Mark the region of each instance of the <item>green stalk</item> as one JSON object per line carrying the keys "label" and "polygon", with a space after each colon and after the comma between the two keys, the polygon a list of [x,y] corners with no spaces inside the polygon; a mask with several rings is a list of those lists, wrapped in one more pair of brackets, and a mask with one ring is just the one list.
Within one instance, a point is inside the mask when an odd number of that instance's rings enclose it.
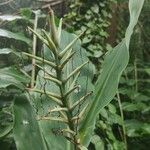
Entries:
{"label": "green stalk", "polygon": [[137,65],[137,58],[135,56],[134,66],[134,70],[135,82],[136,82],[135,85],[135,91],[138,92],[138,78]]}
{"label": "green stalk", "polygon": [[[60,67],[61,63],[60,59],[59,58],[59,54],[55,56],[55,65],[57,66],[56,68],[56,72],[57,80],[58,80],[63,84],[59,84],[58,86],[60,91],[61,99],[63,106],[64,107],[68,109],[68,110],[69,111],[65,112],[67,117],[68,123],[68,125],[69,129],[73,131],[74,133],[75,131],[75,125],[73,119],[72,121],[73,115],[71,109],[70,109],[71,107],[69,103],[69,98],[68,98],[69,96],[65,94],[68,92],[68,91],[66,87],[67,83],[68,82],[64,82],[63,75],[63,69]],[[77,146],[78,140],[75,135],[73,138],[74,148],[74,150],[78,150],[78,144]]]}
{"label": "green stalk", "polygon": [[[36,62],[35,58],[32,58],[32,67],[31,80],[31,88],[34,88],[35,78],[35,66]],[[32,55],[36,55],[36,49],[37,41],[37,37],[34,33],[33,38],[33,48]],[[38,19],[38,15],[39,14],[35,13],[34,27],[34,31],[36,31],[37,27]]]}
{"label": "green stalk", "polygon": [[117,98],[120,112],[122,123],[123,134],[123,138],[125,145],[125,150],[127,150],[128,149],[127,145],[126,132],[124,120],[124,116],[122,107],[121,100],[119,93],[118,91],[117,93]]}
{"label": "green stalk", "polygon": [[[66,113],[68,120],[68,125],[70,130],[75,131],[74,122],[72,120],[73,116],[72,115],[72,111],[71,113],[70,108],[69,101],[66,95],[64,94],[67,93],[66,86],[65,84],[67,84],[63,82],[62,73],[62,71],[59,67],[56,69],[57,79],[60,81],[62,81],[62,84],[60,85],[59,86],[60,91],[62,99],[61,99],[63,104],[63,108],[64,107],[68,108],[68,112],[66,112]],[[57,60],[56,62],[58,67],[60,65],[60,62],[57,58]],[[75,143],[74,145],[74,149],[77,150],[77,147]],[[74,142],[77,143],[77,140],[74,136]]]}

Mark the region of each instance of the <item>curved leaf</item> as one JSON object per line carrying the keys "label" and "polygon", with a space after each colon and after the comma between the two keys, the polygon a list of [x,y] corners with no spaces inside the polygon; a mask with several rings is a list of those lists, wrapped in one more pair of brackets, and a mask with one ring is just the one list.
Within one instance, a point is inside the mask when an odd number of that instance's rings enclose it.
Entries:
{"label": "curved leaf", "polygon": [[13,54],[18,57],[20,57],[19,53],[14,51],[15,50],[13,50],[9,48],[4,48],[0,49],[0,55],[6,55]]}
{"label": "curved leaf", "polygon": [[8,67],[6,68],[0,69],[0,88],[6,88],[10,86],[14,86],[20,89],[24,89],[25,86],[23,85],[29,83],[30,79],[29,81],[29,77],[28,77],[21,72],[22,71],[15,69],[17,68],[12,67]]}
{"label": "curved leaf", "polygon": [[80,129],[80,135],[81,143],[87,146],[89,144],[92,133],[95,125],[95,121],[97,116],[101,109],[107,105],[112,100],[115,95],[117,91],[119,80],[121,75],[123,71],[126,67],[128,63],[129,59],[129,44],[131,36],[133,32],[134,27],[136,24],[144,2],[144,0],[130,0],[129,2],[130,18],[130,22],[126,32],[125,39],[123,39],[121,43],[120,43],[111,51],[109,51],[104,59],[104,62],[102,67],[102,71],[98,79],[97,83],[95,87],[94,95],[94,99],[90,106],[89,105],[89,110],[83,124]]}
{"label": "curved leaf", "polygon": [[46,144],[44,141],[41,133],[39,127],[34,111],[27,98],[25,95],[20,95],[22,96],[17,96],[15,99],[13,109],[14,107],[14,127],[13,131],[14,137],[16,144],[18,150],[31,150],[29,149],[36,150],[47,150],[46,145]]}
{"label": "curved leaf", "polygon": [[11,21],[23,18],[21,16],[13,15],[0,15],[0,20],[5,21]]}
{"label": "curved leaf", "polygon": [[26,37],[22,34],[18,33],[14,33],[10,31],[4,29],[0,29],[0,37],[4,37],[13,39],[22,41],[28,44],[29,46],[31,44],[31,40]]}
{"label": "curved leaf", "polygon": [[97,135],[95,135],[93,136],[91,141],[95,148],[95,150],[104,150],[104,143],[102,139]]}

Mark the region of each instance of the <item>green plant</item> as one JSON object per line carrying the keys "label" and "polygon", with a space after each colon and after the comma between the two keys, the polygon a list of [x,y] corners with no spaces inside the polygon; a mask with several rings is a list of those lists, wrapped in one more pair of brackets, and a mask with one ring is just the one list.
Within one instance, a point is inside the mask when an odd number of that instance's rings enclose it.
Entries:
{"label": "green plant", "polygon": [[108,41],[109,36],[109,30],[111,23],[113,11],[113,5],[115,5],[116,1],[114,0],[106,0],[108,1],[103,0],[99,0],[89,1],[82,0],[74,1],[74,0],[70,2],[70,7],[69,5],[70,10],[68,14],[65,15],[65,19],[67,30],[72,30],[76,33],[79,33],[85,31],[83,35],[81,36],[82,44],[82,45],[86,50],[90,59],[94,65],[95,65],[98,72],[96,73],[99,73],[101,67],[102,61],[102,59],[106,52],[111,49],[111,46]]}
{"label": "green plant", "polygon": [[[56,29],[53,12],[54,11],[50,10],[50,34],[44,30],[41,30],[41,33],[38,32],[29,28],[42,42],[44,45],[44,50],[43,57],[36,56],[28,53],[22,53],[36,60],[36,65],[40,70],[37,76],[35,86],[34,88],[30,88],[26,95],[17,95],[14,104],[14,124],[13,133],[17,148],[22,150],[31,149],[48,149],[52,148],[57,149],[87,149],[92,137],[92,135],[95,125],[96,118],[102,108],[106,106],[112,100],[116,93],[119,80],[122,72],[128,64],[129,54],[128,55],[129,44],[133,29],[137,22],[144,1],[139,0],[138,3],[133,0],[129,0],[130,17],[131,17],[129,26],[126,32],[125,38],[113,50],[109,51],[105,57],[102,67],[102,71],[95,86],[95,91],[90,81],[92,77],[92,64],[87,61],[86,53],[82,50],[80,52],[80,44],[79,37],[65,32],[61,30],[62,20],[60,20],[60,25],[58,29]],[[87,80],[86,80],[88,76],[88,86],[86,86]],[[89,98],[92,90],[93,92],[92,96]]]}
{"label": "green plant", "polygon": [[0,69],[0,102],[0,145],[1,149],[6,149],[4,150],[11,149],[11,148],[15,149],[15,145],[12,132],[13,126],[13,113],[12,109],[14,96],[23,92],[26,86],[27,87],[30,83],[30,76],[27,75],[27,73],[30,73],[31,68],[26,61],[23,61],[23,58],[21,54],[22,51],[30,51],[32,45],[31,39],[29,35],[25,30],[27,26],[32,25],[32,20],[28,18],[18,14],[19,15],[1,15],[0,18]]}
{"label": "green plant", "polygon": [[[149,2],[145,0],[145,4],[144,4],[142,13],[134,32],[133,38],[130,45],[130,61],[128,66],[124,72],[124,73],[120,81],[119,95],[120,95],[123,114],[124,114],[124,124],[126,132],[126,136],[128,147],[128,149],[136,149],[141,150],[145,149],[149,146],[148,142],[150,137],[149,128],[149,100],[148,102],[149,96],[149,92],[146,90],[150,88],[149,87],[148,72],[145,70],[149,70],[149,65],[148,61],[149,53],[148,45],[149,45],[148,39],[149,31],[147,24],[150,22],[144,18],[149,17],[149,10],[147,6],[149,6]],[[125,27],[127,23],[127,19],[126,19],[128,14],[126,11],[126,3],[125,5],[123,4],[121,8],[122,13],[119,14],[122,21],[119,21],[123,23],[121,23],[122,31],[125,30]],[[118,108],[118,104],[114,102],[114,103],[117,109]],[[125,6],[124,10],[122,8]],[[115,133],[116,134],[117,130]]]}

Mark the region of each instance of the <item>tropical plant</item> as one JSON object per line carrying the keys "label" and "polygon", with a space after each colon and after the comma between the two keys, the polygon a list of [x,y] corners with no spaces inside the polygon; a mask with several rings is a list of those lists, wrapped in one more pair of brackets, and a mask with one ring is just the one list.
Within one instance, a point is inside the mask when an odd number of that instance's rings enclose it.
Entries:
{"label": "tropical plant", "polygon": [[[25,150],[28,149],[41,149],[43,150],[52,148],[57,150],[72,149],[79,149],[83,150],[87,148],[91,140],[94,129],[97,116],[103,107],[105,107],[114,97],[117,91],[119,79],[129,60],[129,47],[130,39],[139,16],[144,2],[144,0],[129,0],[130,22],[126,32],[125,37],[115,48],[106,54],[102,67],[102,71],[95,86],[91,84],[91,80],[93,76],[93,65],[89,62],[84,50],[80,48],[80,42],[79,38],[82,34],[78,37],[72,34],[69,34],[62,30],[62,20],[60,20],[58,30],[55,24],[54,15],[52,10],[49,11],[50,21],[50,33],[44,30],[37,31],[30,28],[29,29],[43,44],[44,51],[42,57],[27,53],[22,54],[29,57],[35,62],[34,65],[39,68],[39,71],[35,81],[35,76],[33,75],[31,80],[34,87],[26,88],[25,93],[17,95],[14,101],[13,109],[14,119],[13,133],[17,149]],[[17,85],[18,88],[22,90],[22,86],[15,82],[11,82],[12,85]],[[1,86],[4,86],[2,82]]]}

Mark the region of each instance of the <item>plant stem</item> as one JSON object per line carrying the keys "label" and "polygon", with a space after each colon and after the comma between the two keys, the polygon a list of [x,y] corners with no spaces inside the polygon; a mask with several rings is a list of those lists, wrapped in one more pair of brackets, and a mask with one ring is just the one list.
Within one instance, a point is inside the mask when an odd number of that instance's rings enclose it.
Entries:
{"label": "plant stem", "polygon": [[[62,104],[63,102],[63,107],[68,108],[68,111],[66,113],[68,122],[68,126],[70,130],[75,131],[74,122],[72,120],[73,117],[72,112],[70,109],[69,99],[67,95],[66,97],[67,90],[66,89],[66,82],[63,82],[63,74],[62,69],[58,66],[60,66],[60,62],[59,57],[55,57],[55,61],[57,68],[56,66],[56,71],[57,79],[63,83],[59,85],[60,92],[61,98]],[[73,138],[73,142],[76,143],[77,143],[77,140],[75,136]],[[78,149],[76,144],[74,144],[74,150],[77,150]]]}
{"label": "plant stem", "polygon": [[[34,88],[35,78],[35,65],[36,63],[35,58],[32,58],[32,67],[31,80],[31,88]],[[36,49],[37,41],[37,37],[34,33],[33,38],[33,48],[32,55],[34,55],[35,57],[36,53]],[[34,27],[34,31],[36,31],[38,22],[38,15],[39,14],[35,13]]]}
{"label": "plant stem", "polygon": [[118,91],[117,94],[117,98],[119,106],[120,112],[121,117],[122,121],[123,134],[123,138],[125,145],[125,150],[127,150],[127,148],[128,150],[127,145],[126,132],[124,120],[124,116],[122,107],[121,103],[121,99]]}
{"label": "plant stem", "polygon": [[135,82],[136,82],[135,85],[135,91],[138,92],[138,78],[137,65],[137,60],[135,56],[134,66],[134,70]]}

